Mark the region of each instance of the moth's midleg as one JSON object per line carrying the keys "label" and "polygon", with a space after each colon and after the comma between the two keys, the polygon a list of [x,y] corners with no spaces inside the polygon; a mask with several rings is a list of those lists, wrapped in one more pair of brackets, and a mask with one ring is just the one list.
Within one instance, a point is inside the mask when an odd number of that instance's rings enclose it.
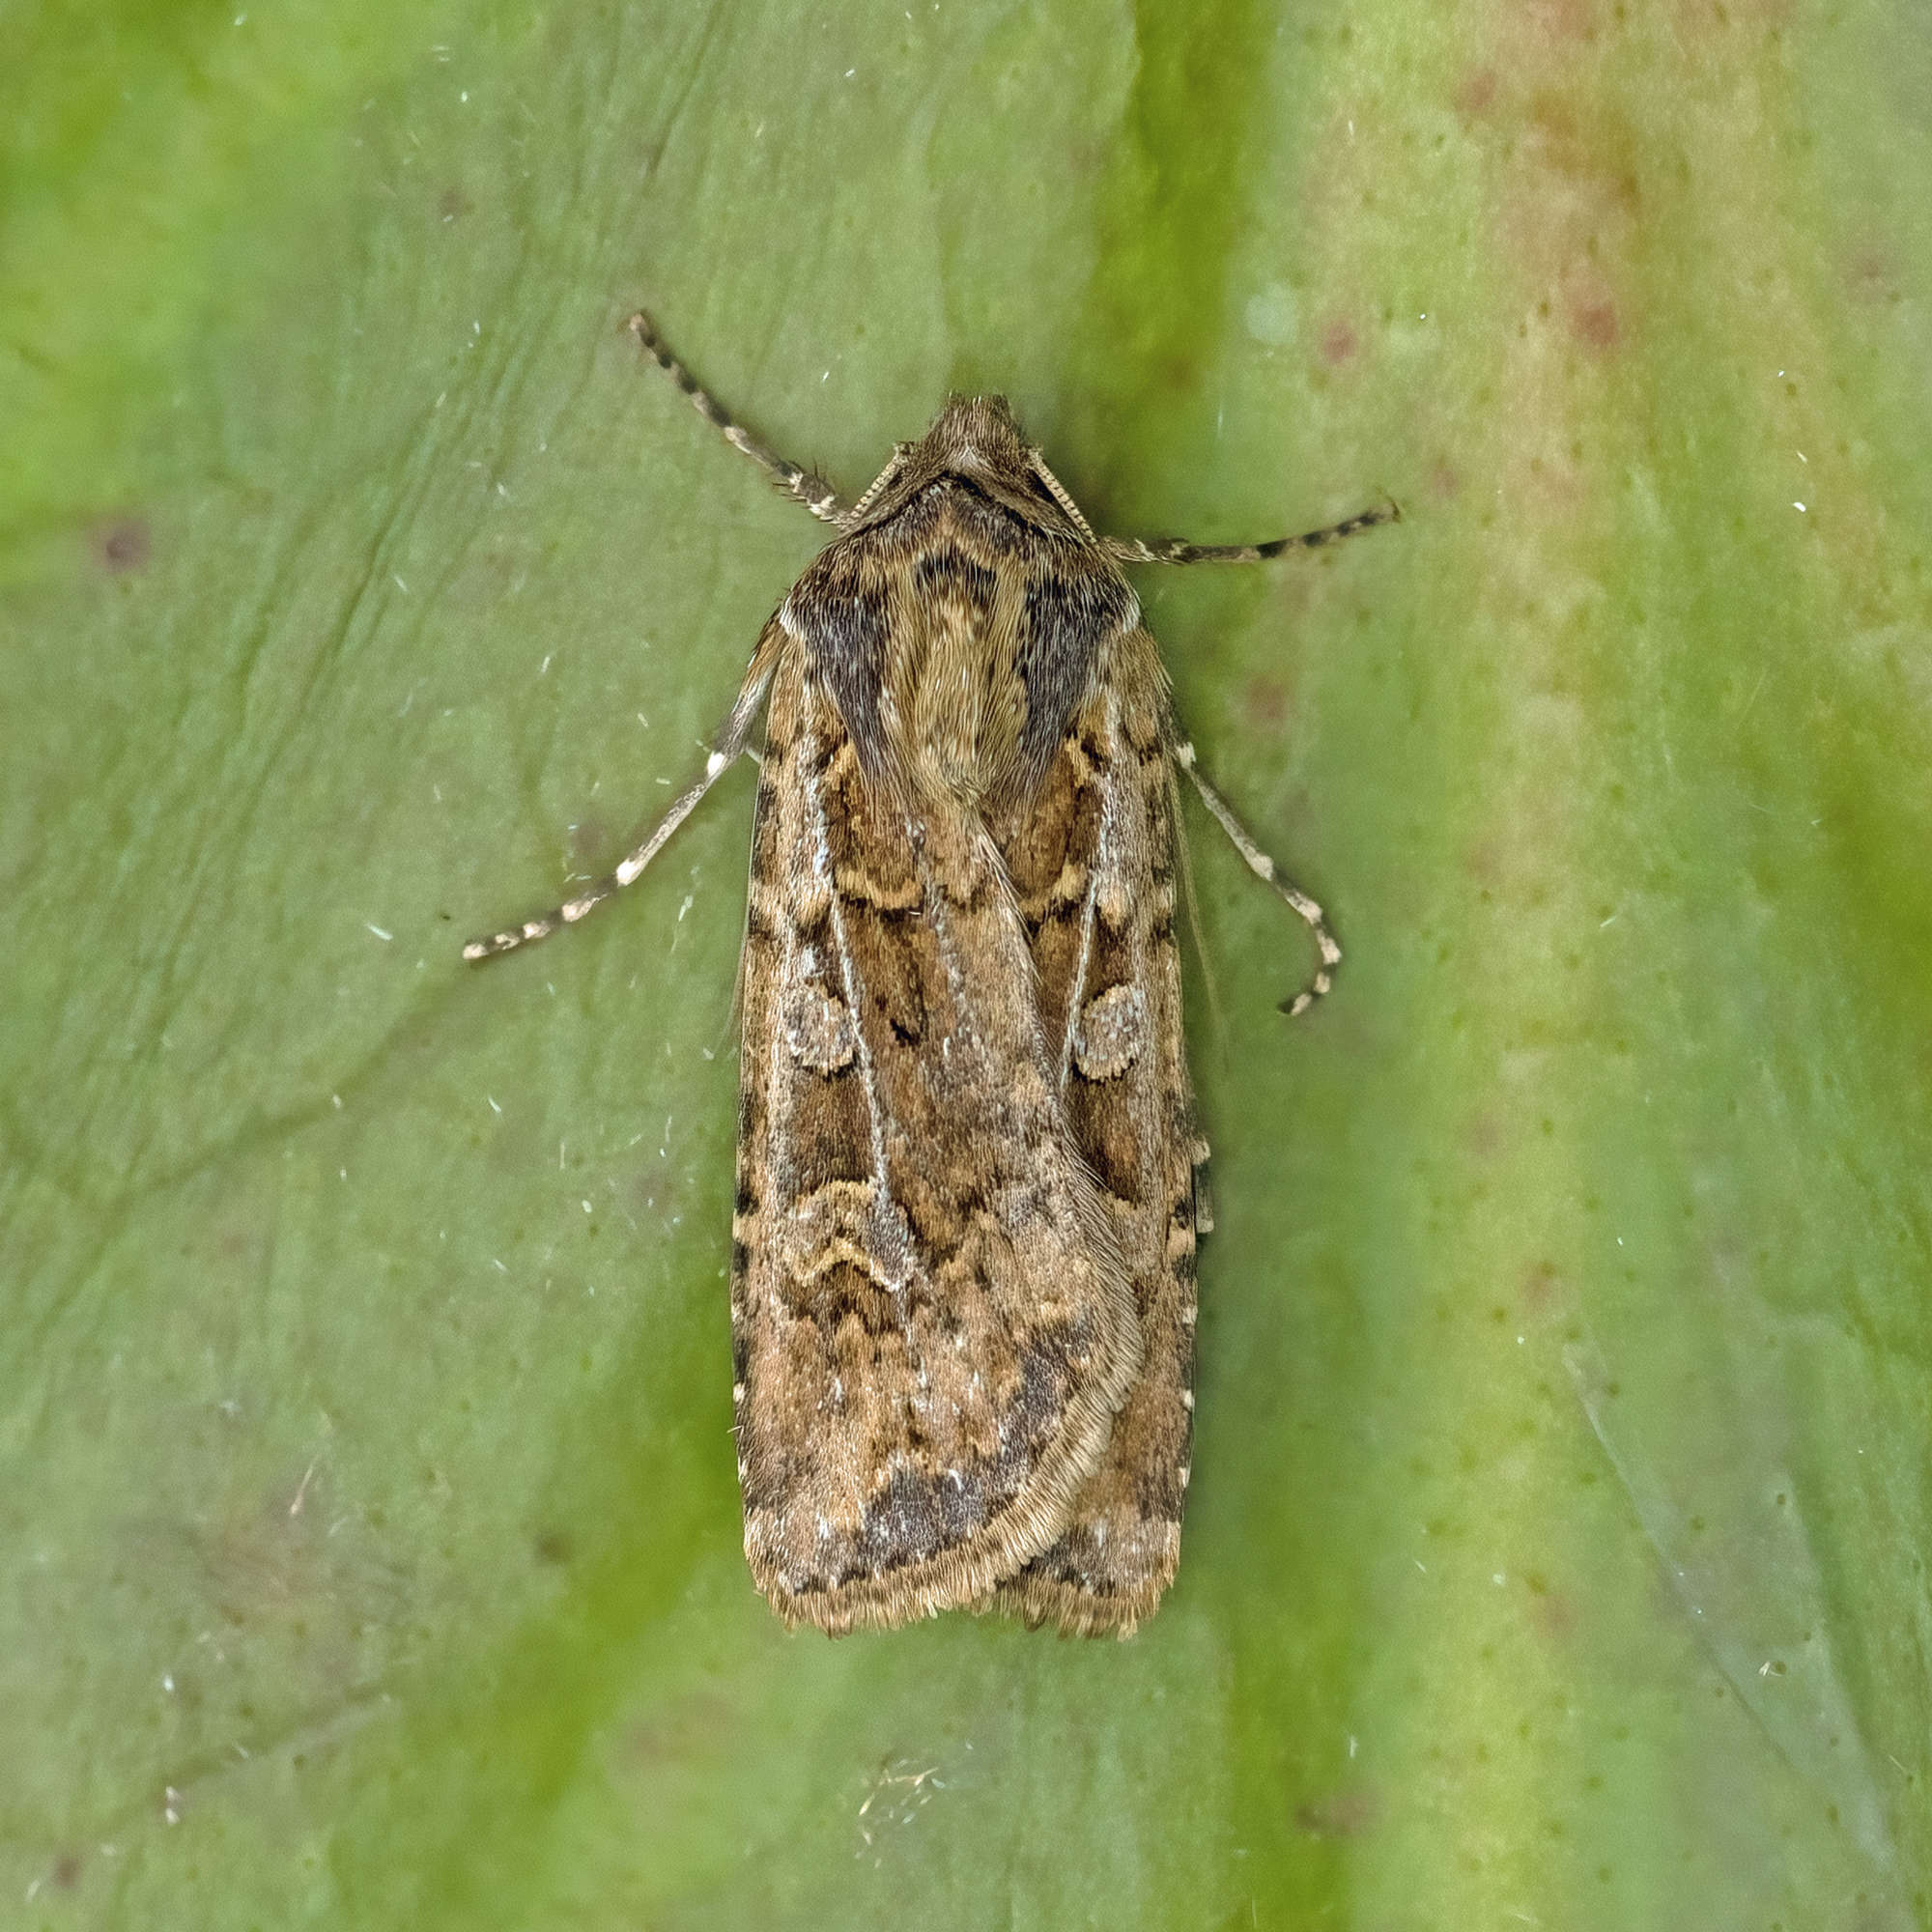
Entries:
{"label": "moth's midleg", "polygon": [[1227,802],[1198,770],[1195,748],[1184,739],[1175,746],[1175,762],[1187,774],[1212,816],[1225,832],[1251,871],[1270,887],[1309,926],[1318,947],[1319,964],[1311,982],[1295,995],[1280,1004],[1280,1009],[1292,1017],[1299,1014],[1331,988],[1333,971],[1343,956],[1319,903],[1279,874],[1274,862],[1244,828]]}
{"label": "moth's midleg", "polygon": [[745,751],[782,647],[783,635],[775,620],[766,627],[730,713],[713,738],[702,775],[680,794],[645,837],[612,871],[563,904],[511,927],[469,941],[463,950],[463,958],[472,962],[498,955],[548,936],[561,926],[577,923],[619,890],[636,880],[715,783]]}
{"label": "moth's midleg", "polygon": [[1198,545],[1179,539],[1102,539],[1103,548],[1116,562],[1136,564],[1173,564],[1258,562],[1276,557],[1291,550],[1324,548],[1367,529],[1400,520],[1399,506],[1393,499],[1330,526],[1256,545]]}
{"label": "moth's midleg", "polygon": [[626,327],[687,396],[700,414],[736,449],[754,463],[781,492],[801,503],[819,520],[838,525],[849,509],[825,478],[781,457],[737,421],[696,379],[666,344],[649,315],[641,310],[629,317]]}

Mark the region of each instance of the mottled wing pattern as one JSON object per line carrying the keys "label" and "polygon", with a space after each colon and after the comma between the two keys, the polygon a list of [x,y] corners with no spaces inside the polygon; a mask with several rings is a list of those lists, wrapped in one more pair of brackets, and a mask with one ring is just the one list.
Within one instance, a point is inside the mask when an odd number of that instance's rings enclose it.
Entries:
{"label": "mottled wing pattern", "polygon": [[782,1617],[838,1633],[980,1601],[1058,1536],[1140,1366],[1141,1330],[1110,1208],[1068,1143],[1057,1064],[1033,999],[1027,938],[997,849],[976,810],[941,798],[911,806],[889,784],[868,783],[809,634],[791,637],[774,680],[752,857],[732,1295],[737,1433],[748,1556],[756,1580]]}
{"label": "mottled wing pattern", "polygon": [[752,1572],[781,1616],[838,1633],[957,1607],[999,1608],[1073,1633],[1131,1633],[1175,1575],[1191,1445],[1196,1231],[1208,1225],[1183,1038],[1175,919],[1179,857],[1176,769],[1185,769],[1247,863],[1313,929],[1322,966],[1291,1013],[1323,992],[1341,953],[1317,904],[1279,876],[1174,736],[1163,668],[1119,563],[1258,560],[1393,519],[1395,507],[1262,546],[1100,540],[999,396],[954,397],[852,504],[733,421],[639,314],[628,325],[708,419],[786,492],[839,530],[769,622],[702,773],[613,871],[548,913],[469,942],[466,958],[492,958],[577,922],[637,877],[743,750],[769,690],[767,748],[756,810],[743,979],[743,1050],[731,1303],[738,1463]]}
{"label": "mottled wing pattern", "polygon": [[1153,1609],[1176,1570],[1191,1440],[1194,1343],[1197,1137],[1181,1037],[1180,981],[1176,933],[1179,821],[1167,727],[1166,682],[1151,637],[1135,622],[1103,643],[1092,684],[1030,805],[998,828],[1031,942],[1040,1007],[1074,1145],[1098,1179],[1135,1293],[1145,1349],[1142,1376],[1117,1419],[1103,1462],[1074,1499],[1065,1531],[997,1593],[998,1607],[1075,1634],[1128,1633]]}

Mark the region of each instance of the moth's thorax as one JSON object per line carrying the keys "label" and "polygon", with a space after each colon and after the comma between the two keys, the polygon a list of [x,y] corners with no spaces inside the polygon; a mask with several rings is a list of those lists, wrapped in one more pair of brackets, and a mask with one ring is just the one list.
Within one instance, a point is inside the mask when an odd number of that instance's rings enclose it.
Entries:
{"label": "moth's thorax", "polygon": [[900,567],[889,580],[888,623],[879,696],[880,726],[892,763],[907,777],[914,794],[934,802],[950,797],[974,808],[990,793],[1009,791],[1016,781],[1028,694],[1016,665],[1016,647],[1025,617],[1026,573],[1010,566],[1016,536],[1004,514],[953,477],[934,482],[904,512]]}
{"label": "moth's thorax", "polygon": [[[1122,576],[1082,525],[996,398],[952,403],[923,442],[886,472],[879,500],[806,572],[780,614],[838,706],[867,779],[926,809],[1011,804],[1031,792],[1104,658],[1109,639],[1139,624],[1139,603]],[[943,458],[944,468],[917,482],[912,472]]]}

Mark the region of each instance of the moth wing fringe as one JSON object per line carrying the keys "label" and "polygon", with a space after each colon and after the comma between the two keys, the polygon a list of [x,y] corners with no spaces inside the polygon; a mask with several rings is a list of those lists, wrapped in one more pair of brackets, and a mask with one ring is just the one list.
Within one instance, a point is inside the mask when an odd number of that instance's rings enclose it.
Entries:
{"label": "moth wing fringe", "polygon": [[1104,1459],[1115,1418],[1138,1378],[1145,1345],[1138,1323],[1130,1320],[1117,1329],[1103,1373],[1085,1383],[1067,1405],[1065,1424],[1018,1494],[972,1538],[930,1558],[869,1577],[855,1577],[828,1592],[789,1592],[747,1546],[754,1577],[778,1615],[792,1629],[810,1625],[834,1636],[861,1630],[886,1630],[949,1609],[980,1607],[1066,1530],[1077,1494]]}
{"label": "moth wing fringe", "polygon": [[1010,1579],[974,1607],[1023,1622],[1031,1630],[1053,1624],[1061,1636],[1085,1638],[1112,1635],[1123,1640],[1133,1636],[1141,1624],[1153,1615],[1178,1568],[1178,1540],[1173,1556],[1162,1570],[1130,1594],[1104,1598],[1071,1583],[1032,1576]]}

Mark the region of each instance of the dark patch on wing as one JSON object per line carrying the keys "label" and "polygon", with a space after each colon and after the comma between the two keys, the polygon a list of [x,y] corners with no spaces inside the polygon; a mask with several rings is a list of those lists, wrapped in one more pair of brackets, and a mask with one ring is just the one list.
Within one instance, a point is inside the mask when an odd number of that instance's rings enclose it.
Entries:
{"label": "dark patch on wing", "polygon": [[888,602],[884,585],[861,567],[860,558],[836,544],[806,573],[792,592],[789,605],[814,668],[830,696],[867,775],[878,772],[885,754],[878,704],[888,646]]}
{"label": "dark patch on wing", "polygon": [[1048,573],[1029,584],[1015,662],[1028,697],[1020,748],[1022,766],[1032,779],[1043,774],[1088,689],[1094,661],[1104,639],[1135,621],[1135,606],[1131,590],[1117,576],[1090,569],[1071,574]]}
{"label": "dark patch on wing", "polygon": [[1020,1388],[1011,1410],[1008,1438],[992,1457],[969,1460],[961,1469],[925,1472],[904,1463],[895,1468],[882,1496],[867,1508],[857,1535],[831,1558],[829,1582],[833,1588],[857,1577],[879,1577],[964,1543],[1019,1492],[1038,1452],[1062,1412],[1064,1370],[1041,1353],[1029,1352],[1022,1364]]}

